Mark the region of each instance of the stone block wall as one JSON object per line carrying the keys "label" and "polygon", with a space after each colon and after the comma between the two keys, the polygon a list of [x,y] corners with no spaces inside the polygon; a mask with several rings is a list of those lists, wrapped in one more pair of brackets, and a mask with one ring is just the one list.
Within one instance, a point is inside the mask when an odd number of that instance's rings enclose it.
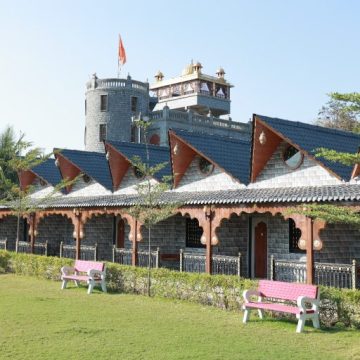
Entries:
{"label": "stone block wall", "polygon": [[323,242],[323,248],[319,251],[315,251],[314,254],[315,261],[322,262],[350,264],[354,258],[360,265],[360,230],[345,224],[329,224],[321,231],[320,236]]}
{"label": "stone block wall", "polygon": [[218,237],[219,241],[218,246],[213,246],[213,254],[217,254],[233,256],[238,256],[239,251],[241,254],[241,272],[245,277],[248,273],[248,245],[249,233],[248,229],[249,225],[249,219],[248,215],[244,215],[240,216],[234,215],[229,219],[224,219],[221,223],[220,229],[219,227],[216,233]]}
{"label": "stone block wall", "polygon": [[113,228],[114,224],[114,217],[110,215],[109,216],[103,215],[102,216],[98,216],[88,219],[84,227],[84,237],[81,242],[82,245],[89,245],[93,246],[97,242],[98,256],[98,260],[112,261],[112,251],[114,239],[114,232]]}
{"label": "stone block wall", "polygon": [[288,145],[286,142],[281,142],[278,147],[261,172],[258,176],[255,183],[249,184],[249,188],[295,187],[302,186],[314,186],[333,185],[340,184],[342,181],[331,174],[324,168],[316,163],[314,160],[310,159],[305,156],[302,164],[299,168],[292,170],[286,165],[282,159],[283,152]]}
{"label": "stone block wall", "polygon": [[51,215],[41,219],[39,223],[37,228],[38,234],[35,241],[41,243],[48,241],[48,254],[54,256],[60,256],[60,245],[61,241],[67,245],[75,245],[75,241],[73,237],[74,227],[71,220],[65,216],[57,215]]}
{"label": "stone block wall", "polygon": [[[7,239],[7,246],[8,250],[13,251],[15,251],[16,242],[17,228],[17,217],[13,216],[7,216],[1,219],[0,220],[0,240],[3,240]],[[20,219],[20,225],[19,240],[22,241],[24,240],[24,223],[23,219]]]}
{"label": "stone block wall", "polygon": [[202,174],[198,166],[200,157],[196,155],[195,157],[181,180],[179,186],[174,190],[179,192],[186,191],[210,191],[228,189],[238,189],[245,188],[245,185],[240,183],[229,175],[224,172],[216,166],[211,174],[207,175]]}

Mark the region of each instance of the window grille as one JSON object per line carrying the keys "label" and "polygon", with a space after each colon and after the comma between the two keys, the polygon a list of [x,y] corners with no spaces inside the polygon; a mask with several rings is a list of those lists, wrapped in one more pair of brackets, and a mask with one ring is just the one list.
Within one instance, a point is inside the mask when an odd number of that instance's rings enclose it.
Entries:
{"label": "window grille", "polygon": [[305,252],[299,248],[298,244],[301,237],[301,230],[295,226],[297,225],[296,224],[294,220],[290,218],[289,221],[289,252],[292,253]]}
{"label": "window grille", "polygon": [[206,246],[201,243],[201,237],[203,233],[203,229],[200,227],[197,219],[193,219],[187,218],[186,221],[186,247],[199,248],[203,248]]}

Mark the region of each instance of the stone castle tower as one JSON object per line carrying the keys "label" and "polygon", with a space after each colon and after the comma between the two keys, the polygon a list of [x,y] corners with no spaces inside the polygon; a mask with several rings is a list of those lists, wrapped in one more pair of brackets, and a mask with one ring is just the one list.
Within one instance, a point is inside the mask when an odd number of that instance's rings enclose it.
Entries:
{"label": "stone castle tower", "polygon": [[85,145],[85,150],[91,151],[104,152],[103,140],[131,141],[132,127],[132,118],[136,118],[140,115],[147,115],[149,111],[149,84],[147,83],[132,80],[130,76],[125,79],[114,78],[112,79],[98,79],[95,73],[91,80],[86,84],[85,105],[85,133],[84,137]]}

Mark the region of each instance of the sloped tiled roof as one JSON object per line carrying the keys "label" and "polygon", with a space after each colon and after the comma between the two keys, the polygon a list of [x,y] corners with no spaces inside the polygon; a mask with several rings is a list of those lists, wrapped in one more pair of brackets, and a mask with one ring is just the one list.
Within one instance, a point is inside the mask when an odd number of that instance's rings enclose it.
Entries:
{"label": "sloped tiled roof", "polygon": [[[284,137],[288,139],[293,143],[313,156],[317,148],[326,148],[335,150],[339,152],[356,153],[358,152],[360,144],[360,135],[349,132],[298,122],[269,117],[256,114],[256,116]],[[350,180],[353,167],[343,165],[339,163],[331,162],[322,158],[317,158],[324,166],[332,171],[346,181]]]}
{"label": "sloped tiled roof", "polygon": [[109,190],[112,190],[112,181],[108,164],[104,153],[76,150],[64,149],[60,151],[60,155],[67,159],[75,165],[84,173]]}
{"label": "sloped tiled roof", "polygon": [[[169,202],[178,203],[182,205],[203,205],[207,204],[238,205],[269,204],[277,204],[286,203],[290,204],[313,203],[313,202],[320,203],[328,202],[330,203],[347,201],[356,202],[360,201],[360,184],[343,184],[341,185],[310,187],[280,188],[258,189],[248,189],[228,190],[197,192],[178,192],[170,191],[162,194],[161,202]],[[130,195],[112,195],[100,196],[78,197],[72,197],[63,196],[52,199],[52,203],[47,205],[47,207],[61,207],[65,208],[80,207],[123,207],[135,205],[139,200],[139,196],[135,194]]]}
{"label": "sloped tiled roof", "polygon": [[42,163],[32,168],[31,171],[51,185],[54,186],[60,183],[61,181],[61,175],[58,168],[56,167],[55,163],[55,159],[51,158],[48,159]]}
{"label": "sloped tiled roof", "polygon": [[236,139],[224,136],[215,135],[211,135],[183,130],[177,129],[172,129],[173,132],[210,160],[211,160],[228,173],[242,183],[247,185],[249,183],[250,171],[250,161],[251,151],[250,140],[244,140]]}
{"label": "sloped tiled roof", "polygon": [[[149,159],[150,166],[154,166],[162,163],[166,163],[166,166],[153,176],[157,179],[161,181],[164,176],[170,176],[171,172],[169,148],[164,146],[151,145],[148,143]],[[147,160],[146,148],[145,144],[134,143],[113,141],[107,141],[107,143],[111,145],[130,161],[136,156],[140,157],[141,161],[146,164]]]}

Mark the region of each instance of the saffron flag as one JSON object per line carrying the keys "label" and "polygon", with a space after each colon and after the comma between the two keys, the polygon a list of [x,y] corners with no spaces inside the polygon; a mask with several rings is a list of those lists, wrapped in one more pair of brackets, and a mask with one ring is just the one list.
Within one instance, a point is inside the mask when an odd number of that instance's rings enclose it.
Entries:
{"label": "saffron flag", "polygon": [[118,60],[119,64],[124,65],[126,62],[126,55],[125,48],[124,48],[122,40],[120,34],[119,36],[119,41],[118,56]]}

